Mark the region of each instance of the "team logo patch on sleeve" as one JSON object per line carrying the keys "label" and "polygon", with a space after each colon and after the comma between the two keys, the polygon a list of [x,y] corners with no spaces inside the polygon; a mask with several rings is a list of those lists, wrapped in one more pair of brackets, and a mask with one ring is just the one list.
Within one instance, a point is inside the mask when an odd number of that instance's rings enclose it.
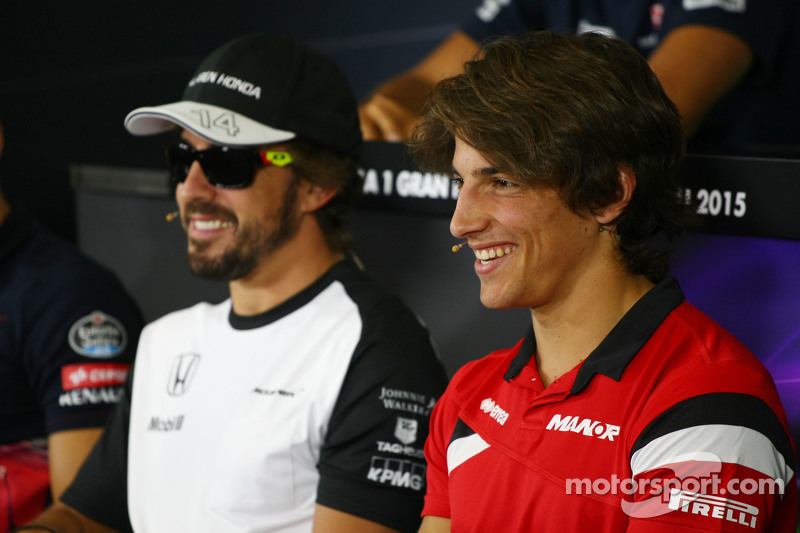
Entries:
{"label": "team logo patch on sleeve", "polygon": [[92,364],[76,364],[63,366],[61,370],[62,380],[62,387],[64,391],[84,388],[105,387],[120,386],[124,384],[129,368],[129,364],[111,363],[96,363]]}
{"label": "team logo patch on sleeve", "polygon": [[383,403],[383,407],[388,410],[403,411],[414,414],[429,417],[436,402],[436,398],[428,395],[406,390],[382,387],[380,394],[378,399]]}
{"label": "team logo patch on sleeve", "polygon": [[662,27],[663,23],[664,13],[664,8],[663,4],[659,3],[654,3],[650,8],[650,12],[651,22],[653,29],[658,30]]}
{"label": "team logo patch on sleeve", "polygon": [[124,326],[116,319],[100,311],[96,311],[79,319],[70,329],[68,335],[69,344],[75,352],[86,357],[103,359],[115,357],[125,349],[127,342],[127,335]]}
{"label": "team logo patch on sleeve", "polygon": [[417,491],[423,491],[425,482],[426,464],[402,459],[393,459],[373,456],[367,478],[372,481],[385,485],[396,487],[408,488]]}
{"label": "team logo patch on sleeve", "polygon": [[725,498],[683,491],[678,489],[671,489],[668,506],[670,510],[681,510],[682,512],[702,515],[737,523],[755,529],[759,513],[759,508],[745,503]]}
{"label": "team logo patch on sleeve", "polygon": [[402,417],[398,417],[397,420],[394,436],[398,439],[397,440],[406,445],[414,443],[417,439],[418,420]]}

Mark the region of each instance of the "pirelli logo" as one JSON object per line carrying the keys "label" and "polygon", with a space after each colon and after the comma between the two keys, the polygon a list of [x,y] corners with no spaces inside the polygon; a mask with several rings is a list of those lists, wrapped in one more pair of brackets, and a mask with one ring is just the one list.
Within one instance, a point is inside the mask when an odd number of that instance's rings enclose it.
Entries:
{"label": "pirelli logo", "polygon": [[668,505],[671,510],[679,510],[683,512],[715,518],[743,525],[755,529],[759,512],[759,508],[740,502],[720,497],[699,494],[672,488]]}

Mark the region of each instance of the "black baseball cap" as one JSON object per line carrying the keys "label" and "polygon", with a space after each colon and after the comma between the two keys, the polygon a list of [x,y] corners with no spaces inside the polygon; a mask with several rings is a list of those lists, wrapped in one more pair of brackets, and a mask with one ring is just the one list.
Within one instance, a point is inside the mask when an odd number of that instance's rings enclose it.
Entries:
{"label": "black baseball cap", "polygon": [[143,107],[130,112],[125,120],[125,128],[134,135],[151,135],[172,129],[177,125],[217,145],[245,147],[302,139],[327,147],[343,154],[357,156],[362,143],[355,96],[345,76],[330,58],[288,36],[272,33],[257,33],[235,39],[221,46],[203,61],[185,88],[181,101],[154,107]]}

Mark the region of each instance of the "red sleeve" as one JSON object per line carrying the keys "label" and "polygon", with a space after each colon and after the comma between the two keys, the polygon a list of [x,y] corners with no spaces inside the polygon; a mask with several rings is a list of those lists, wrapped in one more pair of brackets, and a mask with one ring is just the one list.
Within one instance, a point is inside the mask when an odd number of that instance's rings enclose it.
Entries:
{"label": "red sleeve", "polygon": [[783,419],[767,402],[752,395],[737,393],[708,393],[685,400],[673,406],[651,422],[638,438],[631,452],[631,469],[634,481],[623,502],[623,509],[631,518],[629,531],[654,532],[666,531],[795,532],[798,518],[798,496],[795,472],[795,452]]}
{"label": "red sleeve", "polygon": [[427,489],[422,516],[431,515],[450,519],[449,482],[449,475],[447,461],[447,449],[458,418],[459,406],[453,399],[454,378],[447,390],[437,403],[431,415],[430,430],[425,446],[425,455],[427,463]]}

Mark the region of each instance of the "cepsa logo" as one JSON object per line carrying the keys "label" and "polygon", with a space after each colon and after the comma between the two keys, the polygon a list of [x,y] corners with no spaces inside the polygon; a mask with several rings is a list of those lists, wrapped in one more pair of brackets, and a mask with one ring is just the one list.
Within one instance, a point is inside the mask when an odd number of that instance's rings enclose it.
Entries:
{"label": "cepsa logo", "polygon": [[97,363],[93,364],[78,364],[66,365],[61,368],[62,384],[63,391],[67,391],[84,388],[90,388],[119,386],[124,384],[129,368],[129,364],[117,363]]}

